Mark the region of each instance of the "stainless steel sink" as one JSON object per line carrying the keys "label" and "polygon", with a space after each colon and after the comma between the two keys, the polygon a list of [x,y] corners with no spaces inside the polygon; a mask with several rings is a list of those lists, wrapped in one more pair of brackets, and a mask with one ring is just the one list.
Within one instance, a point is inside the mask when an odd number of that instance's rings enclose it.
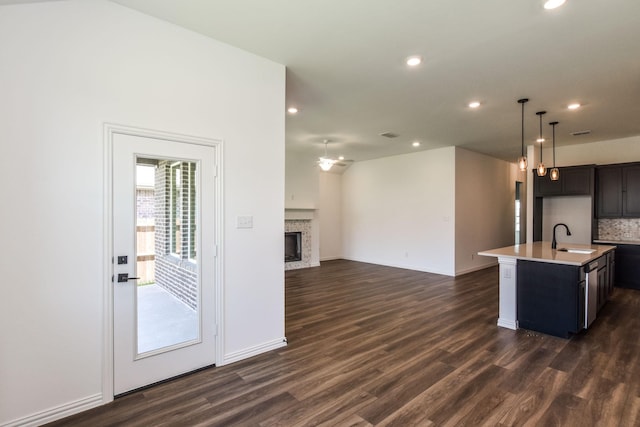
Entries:
{"label": "stainless steel sink", "polygon": [[572,248],[559,248],[558,251],[571,253],[582,254],[590,254],[596,251],[596,249],[592,249]]}

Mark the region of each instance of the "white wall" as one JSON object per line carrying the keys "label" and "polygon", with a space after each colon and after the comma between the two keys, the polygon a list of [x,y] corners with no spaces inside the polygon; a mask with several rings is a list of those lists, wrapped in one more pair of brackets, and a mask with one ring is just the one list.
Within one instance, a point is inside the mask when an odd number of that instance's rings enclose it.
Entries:
{"label": "white wall", "polygon": [[516,165],[484,155],[458,148],[456,152],[455,167],[456,172],[455,189],[455,265],[456,275],[480,269],[495,263],[495,258],[477,256],[478,251],[513,245],[515,237],[515,199]]}
{"label": "white wall", "polygon": [[558,242],[584,244],[591,244],[592,201],[590,196],[572,196],[570,197],[547,197],[543,199],[542,240],[552,242],[553,230],[553,225],[560,223],[565,223],[569,228],[572,235],[567,237],[564,227],[557,228],[556,237]]}
{"label": "white wall", "polygon": [[[32,415],[110,396],[102,396],[103,314],[103,282],[108,273],[102,269],[105,258],[104,226],[103,123],[108,122],[224,140],[224,319],[223,353],[226,358],[242,357],[280,345],[284,332],[284,277],[282,255],[284,220],[284,115],[285,69],[280,65],[108,2],[79,0],[0,6],[0,94],[0,156],[3,160],[0,176],[3,187],[3,205],[0,223],[2,287],[0,302],[0,424]],[[235,216],[254,215],[254,229],[236,230]]]}
{"label": "white wall", "polygon": [[455,147],[448,147],[408,154],[355,163],[342,175],[343,187],[342,201],[343,215],[343,255],[347,259],[451,275],[455,273],[454,257],[455,185]]}
{"label": "white wall", "polygon": [[293,152],[287,152],[286,157],[285,186],[285,208],[318,209],[320,194],[319,179],[319,168],[314,162],[310,162],[307,158],[303,158],[297,157]]}
{"label": "white wall", "polygon": [[[584,144],[556,147],[556,163],[559,167],[576,165],[595,164],[599,165],[640,161],[640,136]],[[552,158],[552,149],[543,150],[543,159],[545,159],[545,164],[552,164],[548,161]]]}
{"label": "white wall", "polygon": [[332,173],[322,172],[320,175],[320,193],[319,210],[320,232],[320,260],[326,260],[342,258],[342,175]]}

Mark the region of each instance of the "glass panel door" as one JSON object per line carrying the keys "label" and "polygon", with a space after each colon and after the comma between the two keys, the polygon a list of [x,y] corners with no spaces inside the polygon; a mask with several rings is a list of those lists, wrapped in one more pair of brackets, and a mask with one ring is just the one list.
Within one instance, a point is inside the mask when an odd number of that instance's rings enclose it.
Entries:
{"label": "glass panel door", "polygon": [[216,189],[216,148],[211,145],[136,135],[114,133],[113,137],[112,156],[113,288],[113,327],[114,393],[119,394],[215,363],[216,324],[215,313],[216,220],[215,215]]}
{"label": "glass panel door", "polygon": [[137,352],[139,356],[165,348],[193,342],[199,338],[199,281],[196,256],[197,204],[197,163],[172,159],[138,157],[136,163],[136,277],[138,277],[136,289],[137,313]]}

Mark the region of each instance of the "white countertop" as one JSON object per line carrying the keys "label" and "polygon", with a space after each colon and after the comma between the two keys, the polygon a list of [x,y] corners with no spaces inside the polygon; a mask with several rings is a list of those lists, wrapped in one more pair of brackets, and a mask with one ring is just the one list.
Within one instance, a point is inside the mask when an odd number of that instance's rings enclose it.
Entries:
{"label": "white countertop", "polygon": [[593,249],[596,251],[589,254],[564,252],[551,249],[551,242],[547,241],[537,241],[539,242],[528,243],[483,251],[478,253],[478,255],[505,258],[510,258],[533,261],[582,266],[616,248],[615,246],[607,245],[591,245],[571,244],[558,242],[557,248]]}
{"label": "white countertop", "polygon": [[615,240],[601,239],[597,239],[593,241],[596,243],[609,244],[617,245],[615,244],[626,245],[640,245],[640,241],[636,240]]}

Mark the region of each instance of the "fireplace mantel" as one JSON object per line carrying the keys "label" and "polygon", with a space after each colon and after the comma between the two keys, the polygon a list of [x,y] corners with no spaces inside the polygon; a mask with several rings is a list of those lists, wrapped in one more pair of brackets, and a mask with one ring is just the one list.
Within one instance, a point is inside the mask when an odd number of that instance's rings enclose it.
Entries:
{"label": "fireplace mantel", "polygon": [[314,219],[316,209],[312,208],[285,208],[285,220],[310,220]]}

